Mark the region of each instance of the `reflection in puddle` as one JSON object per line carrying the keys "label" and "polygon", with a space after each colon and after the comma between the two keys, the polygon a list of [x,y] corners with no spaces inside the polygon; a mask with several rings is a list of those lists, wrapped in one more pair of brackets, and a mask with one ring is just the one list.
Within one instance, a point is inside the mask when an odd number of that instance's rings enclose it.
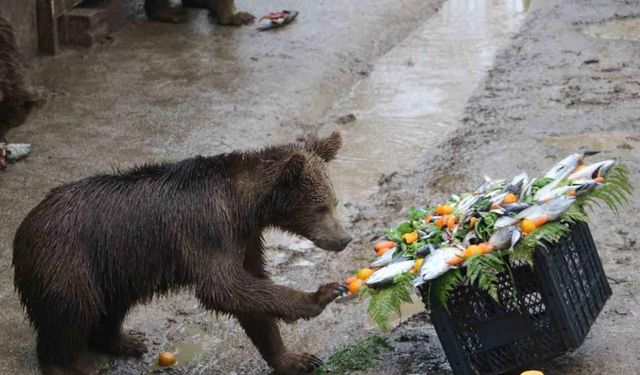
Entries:
{"label": "reflection in puddle", "polygon": [[622,19],[617,19],[589,26],[584,31],[586,34],[596,38],[628,40],[640,41],[640,18],[624,18]]}
{"label": "reflection in puddle", "polygon": [[414,165],[421,152],[437,145],[442,136],[455,127],[468,99],[492,64],[496,51],[503,46],[518,28],[528,7],[528,1],[516,0],[492,1],[450,0],[416,32],[390,51],[377,62],[369,77],[358,84],[347,98],[336,106],[337,115],[352,113],[356,115],[356,121],[340,126],[346,144],[338,158],[331,166],[338,195],[342,201],[364,200],[373,192],[380,174],[394,170],[402,170]]}

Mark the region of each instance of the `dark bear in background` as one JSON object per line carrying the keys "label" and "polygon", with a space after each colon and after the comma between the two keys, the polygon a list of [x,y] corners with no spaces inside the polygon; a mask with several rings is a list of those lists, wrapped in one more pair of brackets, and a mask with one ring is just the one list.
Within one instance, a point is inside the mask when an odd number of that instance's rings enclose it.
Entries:
{"label": "dark bear in background", "polygon": [[31,95],[26,88],[23,74],[24,64],[24,59],[17,46],[13,29],[9,23],[5,19],[0,16],[0,141],[4,141],[4,136],[8,129],[22,124],[28,114],[34,103]]}
{"label": "dark bear in background", "polygon": [[14,241],[13,264],[15,268],[15,285],[28,315],[37,331],[37,351],[42,371],[47,374],[74,373],[73,361],[85,347],[118,355],[141,355],[146,349],[142,343],[121,333],[121,324],[131,306],[149,301],[153,296],[189,286],[205,308],[235,316],[268,364],[281,374],[297,374],[312,371],[322,362],[314,355],[293,353],[285,348],[278,329],[278,320],[289,322],[316,317],[343,289],[338,283],[325,284],[315,292],[307,293],[274,284],[265,273],[262,233],[265,228],[275,227],[310,239],[319,247],[332,251],[342,251],[352,239],[334,216],[337,200],[324,164],[334,158],[341,145],[341,136],[336,132],[327,138],[309,140],[252,152],[236,152],[210,157],[198,157],[174,163],[141,166],[123,173],[91,177],[53,189],[40,204],[29,213],[18,229]]}
{"label": "dark bear in background", "polygon": [[[238,26],[251,23],[256,18],[252,15],[245,12],[237,12],[234,4],[234,0],[182,0],[183,7],[190,7],[208,9],[220,25],[229,25]],[[182,9],[176,8],[172,6],[170,0],[145,0],[144,6],[145,12],[150,19],[162,22],[179,23],[187,22],[186,12]]]}

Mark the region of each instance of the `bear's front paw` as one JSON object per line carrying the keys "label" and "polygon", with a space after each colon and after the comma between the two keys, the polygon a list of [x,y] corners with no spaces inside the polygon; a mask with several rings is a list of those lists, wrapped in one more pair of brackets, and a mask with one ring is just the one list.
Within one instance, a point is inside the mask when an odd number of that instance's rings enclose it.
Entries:
{"label": "bear's front paw", "polygon": [[237,12],[231,16],[223,19],[219,19],[219,23],[222,25],[236,26],[240,26],[252,23],[256,17],[249,13],[245,12]]}
{"label": "bear's front paw", "polygon": [[311,354],[305,353],[295,354],[297,353],[288,353],[283,356],[280,365],[275,368],[275,374],[282,375],[290,375],[307,374],[312,373],[323,364],[323,361],[317,357]]}
{"label": "bear's front paw", "polygon": [[340,296],[346,291],[345,286],[338,283],[330,283],[320,286],[319,289],[313,295],[314,302],[320,310],[317,314],[320,314],[328,304]]}

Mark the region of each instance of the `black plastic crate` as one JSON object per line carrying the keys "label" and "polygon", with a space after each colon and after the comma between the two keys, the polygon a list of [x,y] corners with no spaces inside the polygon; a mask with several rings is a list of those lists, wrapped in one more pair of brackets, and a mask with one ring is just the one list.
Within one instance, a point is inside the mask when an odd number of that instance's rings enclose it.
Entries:
{"label": "black plastic crate", "polygon": [[[555,245],[535,250],[533,270],[528,264],[512,264],[515,288],[508,274],[499,275],[499,304],[485,293],[473,287],[458,287],[450,294],[447,311],[433,294],[431,298],[431,319],[454,374],[500,374],[527,368],[531,365],[562,354],[581,345],[592,324],[611,294],[596,248],[587,224],[575,224],[567,237]],[[421,288],[423,302],[427,302],[427,288]],[[514,289],[517,295],[513,299]]]}

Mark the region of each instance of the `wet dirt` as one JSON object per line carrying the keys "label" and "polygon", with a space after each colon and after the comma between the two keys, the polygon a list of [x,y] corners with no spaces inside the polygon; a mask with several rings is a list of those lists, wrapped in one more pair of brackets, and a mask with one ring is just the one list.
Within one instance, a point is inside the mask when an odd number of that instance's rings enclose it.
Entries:
{"label": "wet dirt", "polygon": [[469,97],[493,62],[496,51],[507,43],[508,39],[518,29],[529,3],[521,0],[505,1],[482,1],[450,0],[443,4],[439,12],[401,43],[396,46],[379,60],[367,78],[357,83],[351,93],[333,108],[331,115],[351,114],[354,120],[344,124],[329,121],[323,131],[340,130],[343,134],[345,145],[338,158],[331,166],[332,175],[337,176],[336,188],[340,196],[349,201],[365,201],[377,188],[377,180],[386,172],[411,167],[425,150],[433,147],[443,134],[454,129]]}
{"label": "wet dirt", "polygon": [[588,35],[598,38],[627,40],[634,41],[640,41],[640,18],[630,17],[628,18],[611,20],[601,23],[588,26],[584,31]]}
{"label": "wet dirt", "polygon": [[[181,159],[199,154],[207,155],[289,141],[316,132],[316,122],[379,58],[433,13],[441,1],[401,0],[373,0],[364,6],[359,2],[296,2],[300,15],[294,24],[272,32],[259,32],[252,26],[238,28],[216,26],[205,10],[189,10],[189,23],[176,25],[148,22],[142,14],[141,1],[122,0],[128,10],[110,9],[111,17],[123,17],[125,27],[91,50],[65,50],[57,57],[31,61],[30,81],[48,97],[48,102],[31,116],[27,123],[6,135],[11,141],[33,143],[31,157],[10,167],[0,178],[0,315],[0,373],[36,374],[35,339],[12,287],[11,242],[16,229],[25,215],[53,187],[88,175],[130,166],[136,163]],[[234,320],[203,313],[191,293],[185,291],[132,310],[124,327],[140,333],[150,350],[142,360],[121,360],[89,354],[81,359],[80,367],[88,373],[139,374],[151,371],[177,373],[263,373],[268,369]],[[270,245],[271,268],[275,281],[309,291],[342,275],[332,271],[327,254],[298,241]],[[339,332],[348,332],[348,324],[336,325],[339,315],[328,313],[324,319],[284,328],[286,340],[294,349],[323,353],[332,338],[319,333],[340,325]],[[292,6],[284,0],[265,1],[237,1],[237,8],[259,15]],[[181,364],[170,370],[154,368],[159,351],[177,350]]]}
{"label": "wet dirt", "polygon": [[[640,99],[637,78],[640,68],[636,57],[638,48],[633,27],[617,27],[629,24],[640,12],[638,3],[613,3],[606,1],[586,1],[578,3],[550,0],[534,2],[521,29],[508,46],[500,52],[493,66],[467,103],[458,128],[450,132],[432,149],[426,150],[413,168],[388,175],[374,199],[378,211],[366,225],[389,225],[388,215],[401,217],[409,206],[439,201],[451,193],[467,191],[478,183],[485,173],[497,178],[510,177],[522,170],[535,174],[542,173],[559,158],[576,150],[602,150],[598,158],[614,158],[628,164],[635,182],[640,171]],[[574,351],[538,366],[546,374],[635,374],[640,366],[640,342],[638,314],[640,287],[637,251],[640,235],[632,229],[639,225],[640,201],[636,193],[618,216],[605,209],[598,209],[591,213],[591,227],[613,294],[596,321],[582,346]],[[388,337],[397,349],[386,357],[378,374],[419,373],[450,373],[427,314],[419,314],[395,329]],[[600,37],[594,37],[584,30],[601,30]],[[386,215],[384,220],[378,219],[382,211]]]}
{"label": "wet dirt", "polygon": [[[321,283],[344,278],[363,264],[358,258],[369,254],[371,241],[380,229],[397,223],[408,207],[441,199],[446,194],[471,188],[485,172],[499,177],[512,175],[523,169],[537,174],[562,155],[579,148],[607,147],[604,155],[622,158],[637,176],[640,165],[640,146],[637,43],[621,38],[592,37],[584,30],[640,14],[637,5],[587,0],[582,5],[554,0],[534,1],[520,31],[514,36],[530,3],[515,1],[450,1],[432,18],[437,2],[375,0],[363,9],[361,2],[295,4],[301,14],[296,23],[268,35],[249,28],[222,28],[211,24],[205,12],[192,11],[190,24],[174,26],[146,22],[139,13],[126,29],[115,34],[112,41],[88,52],[74,51],[35,64],[34,81],[50,91],[49,103],[9,136],[13,140],[34,142],[34,155],[1,176],[0,185],[0,304],[2,308],[0,347],[8,348],[0,357],[0,373],[37,374],[33,336],[13,292],[10,241],[20,220],[52,186],[87,175],[138,162],[173,159],[288,141],[304,134],[342,129],[346,147],[330,172],[344,205],[341,210],[356,240],[345,253],[327,254],[307,242],[276,233],[269,235],[269,268],[276,282],[311,291]],[[121,360],[95,355],[84,356],[81,365],[87,372],[105,374],[263,374],[269,371],[238,325],[232,319],[203,312],[188,290],[132,310],[124,328],[142,334],[151,351],[140,360]],[[640,240],[636,232],[640,207],[637,196],[619,218],[598,210],[592,226],[614,293],[582,348],[545,366],[548,374],[634,373],[640,366],[637,310],[640,282],[634,270],[640,265],[632,250]],[[332,305],[316,320],[281,326],[286,342],[291,349],[311,351],[326,357],[333,351],[378,330],[366,319],[366,304],[356,300]],[[421,313],[404,320],[388,336],[396,350],[386,358],[376,374],[446,373],[450,372],[427,314]],[[260,14],[291,5],[283,2],[238,2],[238,8]],[[164,369],[155,365],[159,351],[176,351],[179,364]],[[412,313],[421,309],[420,303],[409,307]]]}

